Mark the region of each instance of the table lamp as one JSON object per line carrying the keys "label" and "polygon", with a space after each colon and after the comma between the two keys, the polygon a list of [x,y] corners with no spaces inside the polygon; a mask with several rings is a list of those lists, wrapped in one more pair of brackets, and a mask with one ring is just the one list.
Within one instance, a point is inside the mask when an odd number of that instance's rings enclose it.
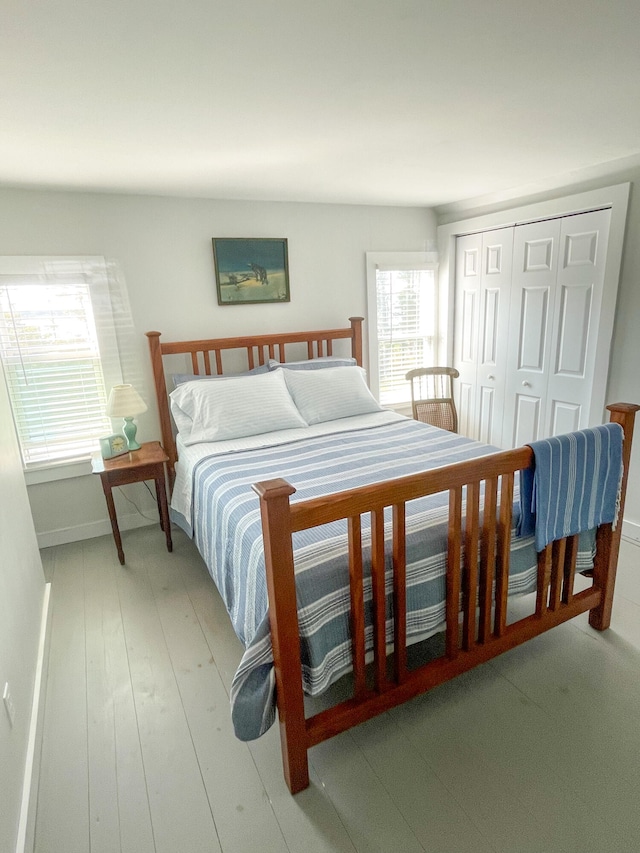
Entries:
{"label": "table lamp", "polygon": [[147,410],[147,406],[133,386],[129,384],[119,384],[112,387],[108,400],[106,412],[109,417],[115,418],[120,417],[125,418],[122,430],[127,440],[129,451],[140,449],[140,445],[136,440],[137,425],[132,421],[135,416]]}

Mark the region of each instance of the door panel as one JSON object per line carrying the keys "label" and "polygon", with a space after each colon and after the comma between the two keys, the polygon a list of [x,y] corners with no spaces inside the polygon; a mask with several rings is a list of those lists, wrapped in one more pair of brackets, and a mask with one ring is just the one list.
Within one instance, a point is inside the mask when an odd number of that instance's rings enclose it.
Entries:
{"label": "door panel", "polygon": [[582,427],[582,406],[562,401],[551,400],[550,430],[549,435],[559,435],[577,430]]}
{"label": "door panel", "polygon": [[551,341],[560,236],[560,220],[549,220],[515,227],[509,337],[507,361],[510,366],[506,374],[503,430],[506,441],[515,446],[540,438],[546,425],[547,407],[547,379],[552,352]]}
{"label": "door panel", "polygon": [[523,286],[520,297],[521,311],[519,320],[518,337],[517,370],[532,371],[542,374],[545,369],[548,349],[549,317],[549,304],[551,293],[550,287],[535,287]]}
{"label": "door panel", "polygon": [[560,294],[559,330],[557,338],[555,366],[554,371],[556,375],[581,378],[585,377],[587,347],[593,288],[589,285],[570,287],[562,286]]}
{"label": "door panel", "polygon": [[512,424],[513,432],[511,436],[511,443],[515,448],[532,441],[532,436],[538,436],[540,429],[542,402],[541,396],[532,396],[525,393],[517,393],[514,399],[514,414],[512,418]]}

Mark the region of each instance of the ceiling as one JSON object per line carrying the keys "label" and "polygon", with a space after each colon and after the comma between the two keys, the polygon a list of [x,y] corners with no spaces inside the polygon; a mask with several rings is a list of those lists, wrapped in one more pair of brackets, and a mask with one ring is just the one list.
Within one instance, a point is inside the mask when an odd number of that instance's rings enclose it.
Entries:
{"label": "ceiling", "polygon": [[613,161],[640,158],[640,7],[637,0],[319,0],[108,0],[3,0],[0,10],[0,184],[237,199],[436,206],[529,186]]}

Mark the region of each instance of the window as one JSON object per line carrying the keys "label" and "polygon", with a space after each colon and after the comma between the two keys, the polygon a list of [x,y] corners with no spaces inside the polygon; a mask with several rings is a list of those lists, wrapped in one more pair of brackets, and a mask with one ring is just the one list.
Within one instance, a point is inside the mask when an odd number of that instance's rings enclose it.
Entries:
{"label": "window", "polygon": [[112,385],[122,381],[106,262],[102,259],[25,258],[0,258],[0,352],[25,470],[64,463],[86,458],[98,447],[98,438],[112,432],[111,422],[105,415],[107,394]]}
{"label": "window", "polygon": [[372,390],[383,406],[401,407],[410,400],[410,387],[404,376],[412,368],[436,365],[441,344],[439,333],[437,263],[433,253],[376,254],[367,254],[369,310],[370,382]]}

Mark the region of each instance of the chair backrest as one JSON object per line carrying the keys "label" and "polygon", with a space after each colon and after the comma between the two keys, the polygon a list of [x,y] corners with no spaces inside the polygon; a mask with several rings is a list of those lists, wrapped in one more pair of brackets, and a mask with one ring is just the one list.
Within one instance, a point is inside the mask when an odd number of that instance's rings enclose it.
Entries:
{"label": "chair backrest", "polygon": [[411,386],[412,411],[414,419],[456,433],[458,429],[458,417],[453,395],[453,379],[459,376],[458,370],[450,367],[415,368],[405,375]]}

